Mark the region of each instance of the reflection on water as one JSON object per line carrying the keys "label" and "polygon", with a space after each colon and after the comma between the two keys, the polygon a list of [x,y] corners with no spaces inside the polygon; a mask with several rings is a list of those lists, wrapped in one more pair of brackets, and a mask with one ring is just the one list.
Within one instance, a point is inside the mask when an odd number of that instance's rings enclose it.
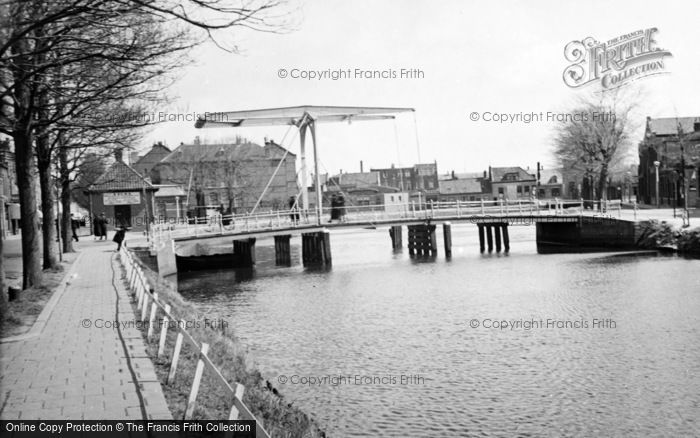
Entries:
{"label": "reflection on water", "polygon": [[[272,243],[258,242],[258,265],[254,270],[196,273],[178,277],[181,293],[203,310],[228,321],[241,340],[246,343],[265,377],[275,384],[288,400],[314,415],[332,436],[589,435],[700,435],[700,285],[699,262],[672,257],[626,256],[599,254],[537,255],[533,227],[511,227],[511,254],[479,254],[475,226],[453,226],[453,258],[410,259],[405,252],[392,252],[387,229],[332,233],[333,269],[320,271],[306,270],[299,266],[299,247],[294,247],[293,267],[275,268]],[[279,384],[280,376],[303,378],[328,376],[336,379],[319,385]],[[575,325],[581,328],[547,328],[547,320]],[[491,328],[503,320],[519,325],[516,330]],[[421,377],[410,384],[400,384],[401,375]],[[615,323],[593,328],[594,319]],[[355,376],[376,378],[371,382],[355,382]],[[350,382],[336,378],[351,375]]]}

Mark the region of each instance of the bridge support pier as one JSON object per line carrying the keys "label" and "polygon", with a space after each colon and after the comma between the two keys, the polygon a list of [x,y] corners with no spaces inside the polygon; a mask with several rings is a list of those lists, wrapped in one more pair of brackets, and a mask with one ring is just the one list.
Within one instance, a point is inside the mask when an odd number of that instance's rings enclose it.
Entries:
{"label": "bridge support pier", "polygon": [[392,244],[392,250],[398,250],[402,248],[402,226],[390,226],[389,233],[391,238]]}
{"label": "bridge support pier", "polygon": [[256,238],[246,238],[248,239],[236,240],[233,241],[233,252],[235,260],[237,265],[242,266],[251,266],[255,265],[256,261],[255,254],[255,246]]}
{"label": "bridge support pier", "polygon": [[290,241],[291,235],[278,235],[274,236],[275,252],[275,257],[276,265],[283,266],[291,266],[291,258]]}
{"label": "bridge support pier", "polygon": [[485,250],[484,225],[480,224],[477,225],[478,229],[479,237],[480,251],[483,253]]}
{"label": "bridge support pier", "polygon": [[332,262],[330,240],[330,233],[327,231],[319,231],[321,232],[306,233],[302,233],[302,258],[304,266],[330,266]]}
{"label": "bridge support pier", "polygon": [[499,253],[501,252],[501,233],[500,233],[502,225],[500,224],[494,224],[494,236],[495,240],[496,252]]}
{"label": "bridge support pier", "polygon": [[487,237],[488,252],[492,252],[493,250],[493,243],[491,230],[492,226],[490,225],[485,225],[486,239]]}
{"label": "bridge support pier", "polygon": [[409,254],[422,256],[433,255],[437,255],[437,242],[435,233],[436,225],[422,224],[408,226],[408,242]]}
{"label": "bridge support pier", "polygon": [[451,222],[447,222],[443,224],[443,232],[444,244],[445,254],[447,258],[451,257],[452,253],[451,252],[452,241],[451,234]]}
{"label": "bridge support pier", "polygon": [[508,223],[504,223],[502,226],[503,241],[504,245],[504,250],[506,253],[509,252],[510,248],[509,240]]}

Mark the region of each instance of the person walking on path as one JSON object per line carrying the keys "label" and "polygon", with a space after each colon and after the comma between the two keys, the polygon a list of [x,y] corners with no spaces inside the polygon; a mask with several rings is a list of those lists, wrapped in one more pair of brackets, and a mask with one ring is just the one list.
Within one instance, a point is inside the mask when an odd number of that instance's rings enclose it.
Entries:
{"label": "person walking on path", "polygon": [[74,214],[71,214],[71,221],[72,239],[77,242],[79,241],[78,235],[77,234],[77,230],[79,226],[78,220],[76,219]]}
{"label": "person walking on path", "polygon": [[107,220],[103,211],[96,220],[95,229],[95,233],[99,240],[107,240]]}
{"label": "person walking on path", "polygon": [[116,232],[112,240],[117,243],[117,252],[121,249],[122,243],[123,242],[125,238],[126,228],[122,226]]}

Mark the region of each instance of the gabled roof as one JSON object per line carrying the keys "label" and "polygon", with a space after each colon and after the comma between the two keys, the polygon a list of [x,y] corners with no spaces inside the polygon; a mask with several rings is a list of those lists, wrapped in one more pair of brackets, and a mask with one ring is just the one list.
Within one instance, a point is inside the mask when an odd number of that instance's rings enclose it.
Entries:
{"label": "gabled roof", "polygon": [[[221,161],[237,161],[271,159],[281,159],[284,155],[285,149],[277,144],[271,143],[264,147],[251,142],[235,144],[182,144],[172,152],[161,160],[160,163],[178,163],[198,161],[206,161],[210,162]],[[294,157],[294,153],[288,152],[288,156]]]}
{"label": "gabled roof", "polygon": [[157,159],[159,155],[160,156],[165,156],[173,152],[169,148],[159,142],[158,144],[154,144],[152,148],[148,152],[142,156],[133,164],[136,165],[143,161],[147,162],[155,155]]}
{"label": "gabled roof", "polygon": [[647,132],[651,134],[660,135],[678,135],[678,125],[680,124],[684,134],[687,134],[693,132],[695,123],[700,123],[700,117],[682,117],[678,118],[674,117],[670,117],[666,118],[647,118]]}
{"label": "gabled roof", "polygon": [[517,177],[516,181],[536,180],[536,176],[529,173],[525,170],[518,166],[512,167],[492,167],[491,172],[492,178],[490,179],[494,182],[506,182],[509,180],[504,180],[505,176],[508,174],[516,173]]}
{"label": "gabled roof", "polygon": [[481,193],[482,189],[481,180],[477,178],[466,178],[462,179],[446,180],[439,181],[439,190],[440,194],[476,193]]}
{"label": "gabled roof", "polygon": [[99,177],[93,184],[88,187],[87,192],[116,191],[151,190],[158,190],[153,185],[130,166],[121,161],[117,161],[108,168],[106,172]]}

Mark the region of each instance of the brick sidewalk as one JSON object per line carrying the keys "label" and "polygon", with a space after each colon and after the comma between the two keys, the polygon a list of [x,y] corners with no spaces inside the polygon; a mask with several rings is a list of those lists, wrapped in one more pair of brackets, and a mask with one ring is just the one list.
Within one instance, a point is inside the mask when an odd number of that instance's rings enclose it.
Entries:
{"label": "brick sidewalk", "polygon": [[[112,263],[116,272],[116,282],[119,293],[119,320],[123,322],[134,321],[136,317],[121,278],[122,272],[112,242],[80,241],[81,253],[69,272],[70,283],[53,310],[42,333],[33,339],[0,344],[0,419],[72,419],[143,419],[143,408],[148,419],[172,419],[151,361],[147,356],[142,336],[135,327],[122,328],[122,333],[129,355],[129,362],[125,357],[123,344],[116,329],[94,327],[101,321],[115,321],[117,301],[112,284]],[[132,380],[132,368],[139,383],[140,392]],[[89,321],[91,328],[83,328],[84,321]],[[142,405],[139,392],[144,400]]]}

